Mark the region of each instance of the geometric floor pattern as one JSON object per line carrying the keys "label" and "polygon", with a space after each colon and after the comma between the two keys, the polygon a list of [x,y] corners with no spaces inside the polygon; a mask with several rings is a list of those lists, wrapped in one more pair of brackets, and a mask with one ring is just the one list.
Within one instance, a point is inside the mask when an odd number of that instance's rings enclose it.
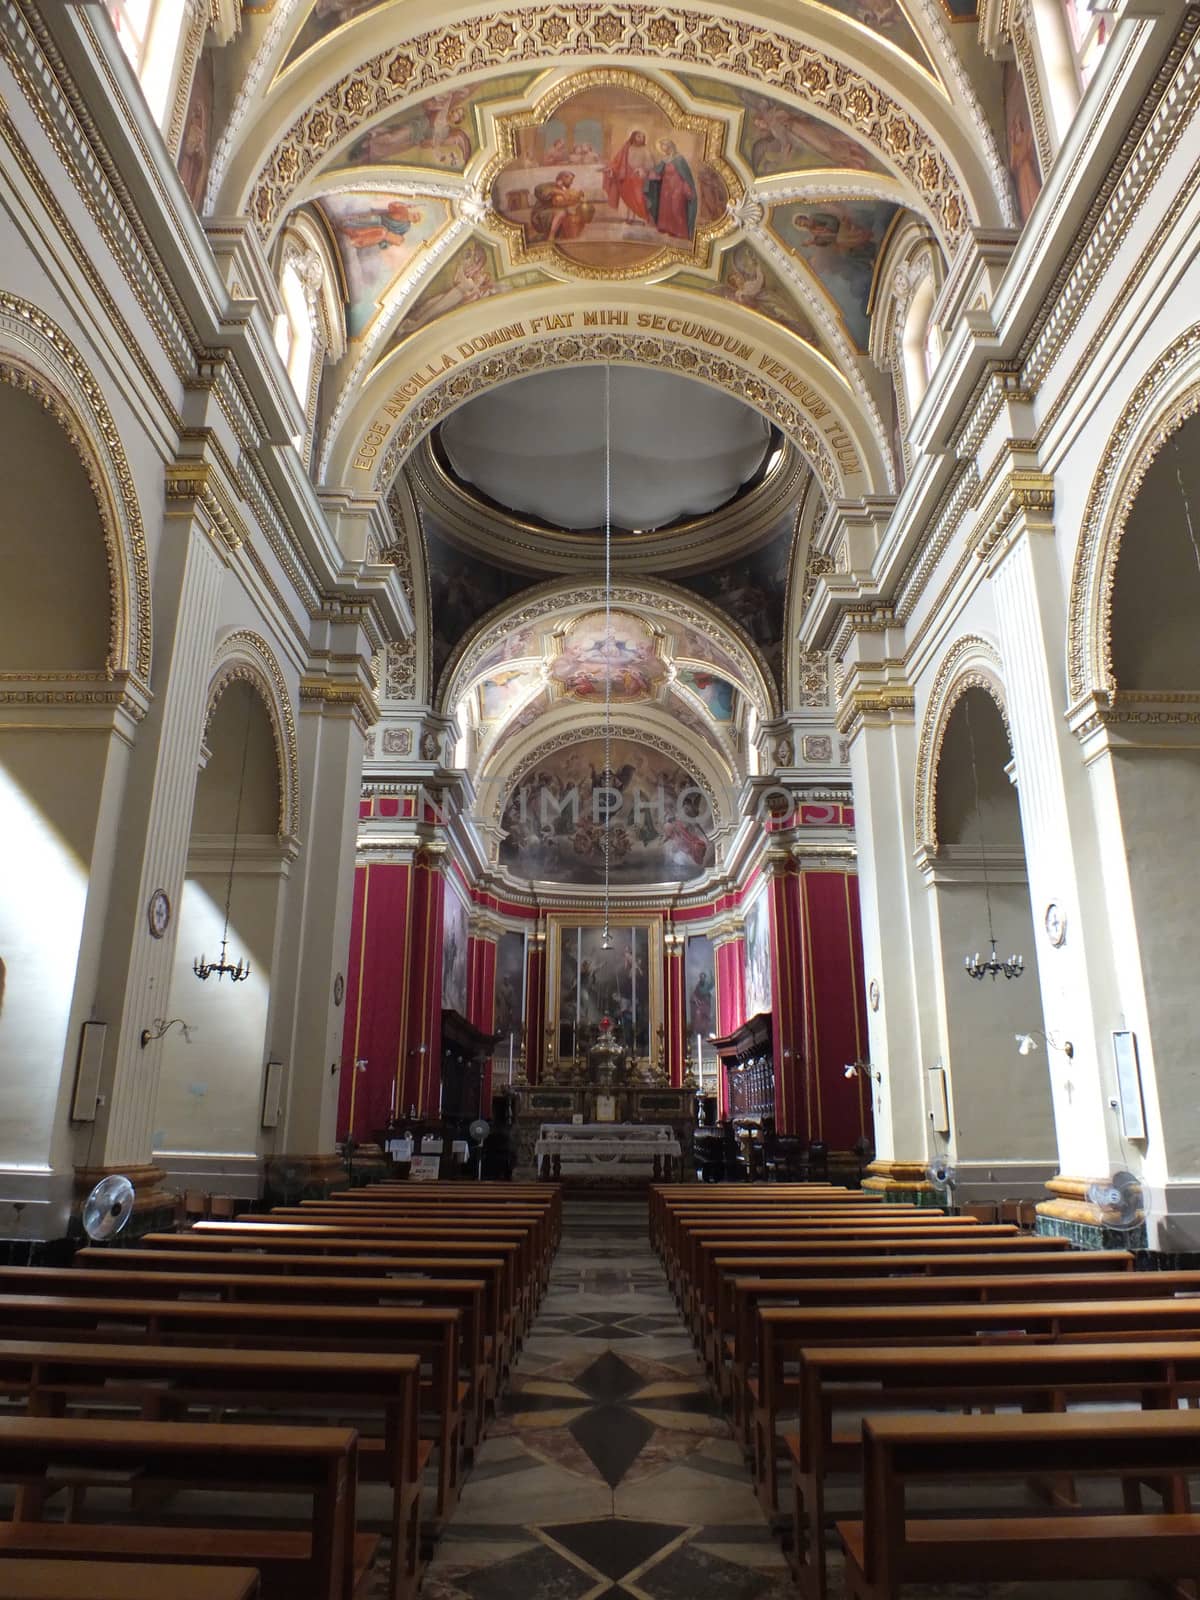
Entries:
{"label": "geometric floor pattern", "polygon": [[[739,1450],[708,1392],[700,1364],[670,1298],[660,1264],[648,1246],[645,1202],[580,1200],[565,1206],[563,1242],[538,1316],[514,1370],[512,1381],[425,1574],[420,1600],[797,1600],[778,1539],[769,1532]],[[999,1585],[913,1586],[905,1600],[1123,1600],[1153,1592],[1137,1584]],[[840,1552],[830,1551],[830,1595],[842,1596]],[[368,1582],[371,1600],[384,1593],[379,1565]]]}
{"label": "geometric floor pattern", "polygon": [[770,1536],[736,1446],[707,1392],[701,1368],[667,1291],[660,1265],[648,1247],[645,1202],[588,1200],[567,1203],[562,1244],[536,1324],[530,1331],[499,1414],[479,1451],[453,1518],[439,1542],[421,1588],[423,1600],[702,1600],[796,1600],[778,1542]]}

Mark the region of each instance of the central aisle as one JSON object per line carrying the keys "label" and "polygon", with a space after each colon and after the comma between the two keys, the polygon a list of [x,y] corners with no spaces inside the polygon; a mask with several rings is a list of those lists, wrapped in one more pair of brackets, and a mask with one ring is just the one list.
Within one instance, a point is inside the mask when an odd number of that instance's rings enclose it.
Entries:
{"label": "central aisle", "polygon": [[707,1390],[702,1370],[648,1243],[646,1202],[567,1201],[562,1242],[544,1303],[514,1371],[511,1387],[469,1474],[461,1499],[423,1580],[422,1600],[645,1600],[796,1600],[779,1545],[769,1534],[739,1452]]}

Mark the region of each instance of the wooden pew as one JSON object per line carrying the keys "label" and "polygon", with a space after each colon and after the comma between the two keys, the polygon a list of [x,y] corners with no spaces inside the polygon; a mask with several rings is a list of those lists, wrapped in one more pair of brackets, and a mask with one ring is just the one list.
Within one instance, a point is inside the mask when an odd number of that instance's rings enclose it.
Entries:
{"label": "wooden pew", "polygon": [[1104,1276],[1133,1272],[1134,1258],[1128,1251],[1034,1251],[1009,1249],[1010,1241],[979,1241],[975,1250],[969,1248],[970,1241],[933,1241],[898,1244],[885,1251],[873,1249],[870,1241],[838,1248],[814,1247],[811,1251],[727,1256],[709,1249],[702,1252],[700,1302],[703,1309],[700,1341],[707,1369],[716,1383],[730,1355],[736,1322],[733,1283],[736,1278],[784,1279],[808,1276],[824,1278],[864,1276],[990,1274],[1082,1274]]}
{"label": "wooden pew", "polygon": [[[734,1323],[731,1381],[738,1417],[746,1416],[746,1382],[758,1368],[758,1312],[767,1306],[874,1306],[1020,1302],[1148,1299],[1200,1293],[1200,1271],[1138,1273],[1125,1271],[1106,1274],[1050,1274],[992,1273],[933,1277],[924,1275],[848,1278],[759,1279],[754,1277],[733,1279]],[[748,1426],[744,1443],[750,1445]]]}
{"label": "wooden pew", "polygon": [[1200,1342],[1128,1342],[1119,1345],[1101,1343],[979,1347],[807,1347],[800,1352],[798,1429],[782,1438],[792,1471],[795,1534],[792,1557],[801,1594],[809,1600],[825,1600],[827,1585],[825,1544],[825,1484],[829,1475],[862,1474],[862,1426],[856,1413],[843,1425],[838,1414],[903,1409],[907,1412],[955,1406],[974,1408],[1007,1405],[1043,1413],[1063,1411],[1073,1404],[1100,1403],[1171,1409],[1182,1399],[1200,1396]]}
{"label": "wooden pew", "polygon": [[466,1385],[459,1381],[459,1327],[462,1313],[452,1307],[343,1307],[326,1305],[204,1303],[126,1298],[115,1294],[110,1298],[29,1295],[0,1297],[0,1338],[76,1342],[90,1334],[112,1343],[342,1351],[372,1351],[418,1355],[429,1375],[422,1380],[422,1410],[429,1413],[438,1441],[438,1514],[445,1518],[453,1508],[459,1487]]}
{"label": "wooden pew", "polygon": [[731,1211],[744,1202],[783,1204],[822,1198],[836,1200],[851,1195],[853,1202],[882,1203],[879,1199],[862,1190],[849,1190],[842,1186],[830,1184],[781,1184],[762,1186],[721,1185],[714,1189],[695,1183],[661,1184],[651,1186],[648,1197],[648,1226],[652,1247],[658,1249],[663,1227],[670,1212],[681,1204],[710,1205]]}
{"label": "wooden pew", "polygon": [[[697,1231],[730,1230],[745,1233],[760,1229],[769,1231],[780,1227],[864,1225],[893,1226],[900,1223],[924,1223],[945,1217],[941,1209],[895,1206],[832,1204],[811,1201],[801,1205],[776,1206],[765,1210],[743,1206],[730,1210],[678,1208],[664,1218],[660,1254],[669,1280],[678,1272],[688,1235]],[[958,1223],[975,1219],[955,1218]]]}
{"label": "wooden pew", "polygon": [[414,1222],[478,1220],[488,1225],[499,1223],[531,1228],[534,1236],[536,1253],[546,1270],[558,1247],[558,1234],[550,1208],[515,1204],[499,1205],[491,1200],[445,1201],[435,1204],[413,1202],[408,1196],[394,1197],[352,1192],[327,1199],[300,1202],[300,1210],[306,1215],[317,1214],[335,1217],[348,1213],[395,1218]]}
{"label": "wooden pew", "polygon": [[490,1380],[484,1342],[484,1283],[481,1279],[443,1280],[414,1287],[414,1280],[386,1279],[344,1279],[338,1276],[231,1275],[223,1279],[206,1273],[124,1272],[118,1284],[110,1272],[75,1266],[70,1268],[0,1267],[0,1295],[38,1294],[109,1298],[117,1293],[143,1299],[289,1305],[388,1306],[446,1305],[460,1310],[460,1358],[471,1385],[470,1426],[465,1444],[472,1449],[483,1433],[485,1397],[495,1386]]}
{"label": "wooden pew", "polygon": [[768,1516],[777,1511],[777,1421],[785,1406],[798,1400],[797,1381],[787,1368],[797,1364],[802,1347],[838,1344],[969,1344],[991,1339],[1049,1342],[1109,1339],[1127,1336],[1143,1341],[1157,1336],[1176,1339],[1200,1335],[1200,1301],[1187,1298],[1136,1298],[1128,1300],[1070,1300],[981,1304],[836,1306],[792,1308],[767,1306],[758,1311],[760,1363],[758,1378],[747,1379],[747,1393],[753,1403],[753,1450],[756,1487]]}
{"label": "wooden pew", "polygon": [[225,1251],[213,1244],[202,1250],[91,1246],[78,1250],[73,1265],[108,1275],[143,1271],[210,1274],[225,1278],[266,1275],[285,1277],[335,1275],[340,1279],[361,1278],[427,1284],[434,1293],[436,1285],[447,1280],[479,1280],[483,1283],[485,1339],[493,1342],[496,1357],[488,1369],[503,1378],[510,1365],[511,1309],[504,1300],[504,1262],[491,1257],[438,1258],[409,1254],[393,1256],[305,1255],[282,1251],[269,1253]]}
{"label": "wooden pew", "polygon": [[31,1413],[61,1415],[72,1405],[138,1408],[146,1420],[185,1421],[188,1409],[276,1411],[305,1415],[310,1427],[328,1411],[354,1410],[382,1423],[378,1437],[359,1436],[358,1465],[360,1481],[387,1483],[392,1489],[392,1556],[388,1600],[411,1600],[420,1577],[420,1501],[422,1474],[432,1446],[418,1438],[420,1364],[417,1356],[327,1351],[200,1349],[186,1347],[0,1340],[0,1387],[9,1399],[23,1398]]}
{"label": "wooden pew", "polygon": [[311,1532],[152,1525],[51,1524],[39,1521],[0,1521],[0,1556],[42,1559],[47,1556],[89,1562],[148,1559],[166,1563],[254,1566],[260,1571],[264,1600],[351,1600],[358,1578],[365,1572],[378,1541],[372,1536],[354,1534],[358,1436],[350,1429],[236,1426],[223,1424],[0,1417],[0,1482],[53,1487],[60,1471],[135,1474],[140,1494],[187,1489],[258,1494],[285,1491],[312,1496]]}
{"label": "wooden pew", "polygon": [[0,1600],[161,1600],[168,1589],[172,1600],[255,1600],[261,1594],[257,1570],[235,1567],[220,1568],[149,1563],[110,1562],[94,1565],[69,1560],[0,1558]]}
{"label": "wooden pew", "polygon": [[807,1221],[795,1227],[767,1228],[751,1231],[734,1227],[698,1231],[685,1235],[677,1285],[677,1295],[687,1321],[694,1327],[699,1323],[696,1302],[697,1287],[700,1280],[700,1252],[705,1242],[726,1247],[726,1253],[735,1253],[741,1246],[768,1243],[789,1243],[800,1245],[816,1242],[849,1243],[856,1239],[876,1239],[884,1243],[940,1238],[978,1239],[1015,1236],[1016,1230],[1004,1225],[961,1223],[954,1219],[937,1218],[929,1222],[885,1225],[814,1224]]}
{"label": "wooden pew", "polygon": [[335,1241],[374,1240],[406,1248],[410,1244],[469,1244],[473,1246],[509,1245],[517,1252],[514,1288],[521,1311],[522,1332],[527,1327],[536,1307],[540,1286],[534,1261],[532,1239],[526,1230],[497,1226],[377,1222],[357,1218],[338,1223],[271,1214],[252,1221],[248,1217],[234,1223],[198,1222],[190,1233],[206,1238],[212,1235],[278,1237],[286,1236]]}
{"label": "wooden pew", "polygon": [[517,1246],[487,1244],[474,1246],[446,1239],[432,1245],[424,1245],[416,1239],[394,1244],[383,1238],[313,1238],[304,1231],[281,1226],[270,1229],[241,1229],[231,1233],[144,1234],[138,1249],[175,1251],[186,1254],[221,1254],[257,1259],[267,1256],[305,1256],[315,1263],[306,1270],[321,1273],[320,1258],[376,1260],[381,1264],[399,1259],[419,1273],[427,1262],[441,1262],[461,1268],[461,1277],[469,1277],[481,1261],[498,1261],[501,1268],[501,1316],[509,1356],[520,1345],[520,1297],[517,1290]]}
{"label": "wooden pew", "polygon": [[[846,1550],[846,1600],[897,1600],[905,1583],[1133,1578],[1159,1580],[1192,1577],[1200,1570],[1200,1516],[1189,1511],[1185,1481],[1200,1457],[1200,1413],[1193,1411],[1080,1413],[1047,1416],[875,1417],[863,1422],[864,1514],[862,1521],[839,1521],[836,1528]],[[1025,1478],[1048,1473],[1105,1478],[1131,1485],[1150,1476],[1173,1486],[1161,1510],[1023,1515],[909,1518],[906,1496],[913,1485],[962,1480],[971,1476]]]}

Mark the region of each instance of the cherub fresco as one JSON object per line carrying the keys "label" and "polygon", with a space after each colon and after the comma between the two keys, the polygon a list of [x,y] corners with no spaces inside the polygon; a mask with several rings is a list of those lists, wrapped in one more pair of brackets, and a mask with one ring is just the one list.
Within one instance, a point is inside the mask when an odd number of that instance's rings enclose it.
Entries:
{"label": "cherub fresco", "polygon": [[573,624],[550,668],[550,681],[558,683],[569,697],[579,699],[603,699],[607,691],[612,700],[635,701],[651,698],[666,675],[667,667],[656,651],[654,638],[636,616],[614,611],[610,627],[602,614],[587,615]]}

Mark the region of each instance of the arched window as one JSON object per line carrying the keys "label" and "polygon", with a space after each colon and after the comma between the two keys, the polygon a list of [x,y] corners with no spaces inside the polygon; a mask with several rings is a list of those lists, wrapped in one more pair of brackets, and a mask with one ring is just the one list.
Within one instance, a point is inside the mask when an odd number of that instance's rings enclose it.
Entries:
{"label": "arched window", "polygon": [[285,366],[304,418],[304,427],[295,442],[307,460],[316,422],[320,382],[325,363],[339,361],[345,352],[345,320],[337,273],[325,235],[312,217],[301,211],[292,216],[284,233],[278,258],[279,311],[274,324],[275,345]]}
{"label": "arched window", "polygon": [[909,417],[914,414],[927,388],[934,361],[938,352],[930,347],[935,331],[933,327],[934,284],[931,276],[925,276],[917,285],[911,296],[901,335],[901,351]]}
{"label": "arched window", "polygon": [[185,0],[109,0],[109,11],[118,39],[138,78],[153,116],[160,125],[164,122],[175,79],[180,49],[186,26],[190,20],[191,9]]}
{"label": "arched window", "polygon": [[[301,405],[307,408],[315,348],[313,316],[309,292],[302,271],[300,258],[293,256],[287,260],[282,272],[280,287],[284,310],[276,325],[276,344]],[[320,274],[320,263],[315,262],[315,276]]]}
{"label": "arched window", "polygon": [[1071,40],[1080,87],[1086,89],[1110,34],[1112,22],[1111,9],[1108,5],[1094,5],[1085,0],[1062,0]]}

